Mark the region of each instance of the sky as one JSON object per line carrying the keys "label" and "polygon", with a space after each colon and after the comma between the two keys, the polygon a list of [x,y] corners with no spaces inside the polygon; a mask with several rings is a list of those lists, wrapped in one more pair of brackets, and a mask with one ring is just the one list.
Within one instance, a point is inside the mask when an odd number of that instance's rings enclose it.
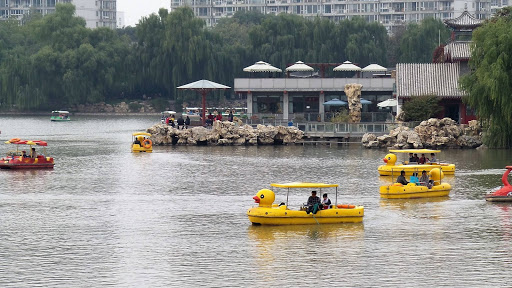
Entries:
{"label": "sky", "polygon": [[125,26],[135,26],[139,21],[141,17],[149,15],[153,13],[157,13],[160,8],[170,9],[170,0],[117,0],[117,11],[124,12]]}

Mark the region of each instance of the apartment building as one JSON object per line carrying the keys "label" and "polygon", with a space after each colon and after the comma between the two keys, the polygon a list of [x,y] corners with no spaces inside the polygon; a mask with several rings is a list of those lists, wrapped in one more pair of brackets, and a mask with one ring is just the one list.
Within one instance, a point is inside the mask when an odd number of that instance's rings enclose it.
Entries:
{"label": "apartment building", "polygon": [[0,0],[0,20],[6,20],[10,18],[13,18],[21,20],[25,14],[34,13],[38,13],[45,15],[55,12],[55,7],[57,3],[73,3],[76,7],[76,15],[85,19],[87,28],[106,27],[114,29],[116,28],[116,0]]}
{"label": "apartment building", "polygon": [[205,20],[208,26],[214,26],[222,17],[229,17],[238,11],[258,11],[265,14],[278,14],[283,13],[296,14],[308,18],[322,17],[337,21],[348,19],[355,16],[361,16],[369,22],[378,22],[384,25],[391,33],[394,26],[401,25],[408,22],[419,22],[426,18],[434,18],[442,20],[458,17],[466,10],[479,19],[488,19],[496,9],[508,6],[508,0],[429,0],[417,1],[395,0],[171,0],[171,11],[182,6],[190,6],[194,11],[195,15]]}

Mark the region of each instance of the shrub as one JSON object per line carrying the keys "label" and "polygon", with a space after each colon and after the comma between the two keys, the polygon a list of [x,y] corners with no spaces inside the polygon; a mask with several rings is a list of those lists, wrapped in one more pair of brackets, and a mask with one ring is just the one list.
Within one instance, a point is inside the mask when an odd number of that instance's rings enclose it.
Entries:
{"label": "shrub", "polygon": [[347,111],[345,110],[344,110],[340,112],[336,112],[331,119],[331,122],[334,123],[348,123],[350,120],[350,116],[349,116]]}
{"label": "shrub", "polygon": [[129,110],[132,112],[139,112],[142,106],[142,105],[136,102],[132,102],[128,104]]}
{"label": "shrub", "polygon": [[419,96],[411,97],[411,100],[404,103],[402,108],[404,115],[404,121],[424,121],[436,116],[440,112],[442,108],[438,105],[440,98],[434,95],[425,95],[423,96]]}
{"label": "shrub", "polygon": [[[157,111],[163,111],[168,110],[169,106],[169,101],[163,98],[155,98],[154,100],[153,98],[150,102],[153,108]],[[182,112],[180,111],[179,111],[177,112]]]}

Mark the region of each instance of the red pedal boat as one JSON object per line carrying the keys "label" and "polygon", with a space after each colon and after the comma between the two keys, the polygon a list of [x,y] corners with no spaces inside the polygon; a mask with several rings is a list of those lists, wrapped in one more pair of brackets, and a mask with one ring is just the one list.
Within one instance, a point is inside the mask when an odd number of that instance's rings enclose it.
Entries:
{"label": "red pedal boat", "polygon": [[[16,144],[16,150],[12,150],[7,153],[7,156],[0,159],[0,169],[52,169],[54,166],[54,158],[46,156],[46,150],[47,142],[38,140],[22,140],[18,138],[14,138],[4,143],[9,144]],[[28,153],[23,150],[19,150],[19,145],[29,145]],[[37,154],[42,152],[40,151],[36,151],[36,148],[31,146],[40,146],[44,148],[42,154]]]}
{"label": "red pedal boat", "polygon": [[508,176],[512,169],[512,166],[505,166],[506,170],[502,177],[502,182],[504,186],[502,187],[498,190],[488,194],[485,197],[487,201],[506,202],[512,202],[512,185],[509,184],[508,180]]}

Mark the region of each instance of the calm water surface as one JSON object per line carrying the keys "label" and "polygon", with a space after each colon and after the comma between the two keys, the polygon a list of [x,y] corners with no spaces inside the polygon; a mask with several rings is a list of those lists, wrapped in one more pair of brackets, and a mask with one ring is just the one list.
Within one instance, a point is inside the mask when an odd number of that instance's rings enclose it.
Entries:
{"label": "calm water surface", "polygon": [[[379,177],[376,169],[381,163],[386,150],[366,150],[357,145],[348,147],[281,146],[273,147],[157,147],[152,154],[130,154],[131,133],[145,129],[158,121],[158,117],[73,117],[74,121],[67,123],[53,123],[46,117],[26,117],[0,116],[0,139],[4,141],[13,137],[48,140],[50,154],[56,158],[55,170],[23,171],[0,171],[0,287],[198,287],[242,287],[311,286],[313,282],[323,286],[436,287],[479,287],[510,286],[512,263],[512,205],[485,203],[484,194],[499,185],[504,166],[512,164],[512,150],[446,150],[438,158],[458,165],[456,175],[444,178],[454,187],[449,197],[424,200],[380,200],[378,186],[388,183],[389,179]],[[364,223],[316,226],[271,227],[251,226],[245,211],[254,204],[252,198],[259,189],[268,188],[269,182],[314,181],[339,183],[341,202],[365,205]],[[290,206],[298,206],[308,198],[309,191],[290,195]],[[283,201],[286,196],[280,193],[275,201]],[[8,150],[9,145],[3,145],[2,154]]]}

